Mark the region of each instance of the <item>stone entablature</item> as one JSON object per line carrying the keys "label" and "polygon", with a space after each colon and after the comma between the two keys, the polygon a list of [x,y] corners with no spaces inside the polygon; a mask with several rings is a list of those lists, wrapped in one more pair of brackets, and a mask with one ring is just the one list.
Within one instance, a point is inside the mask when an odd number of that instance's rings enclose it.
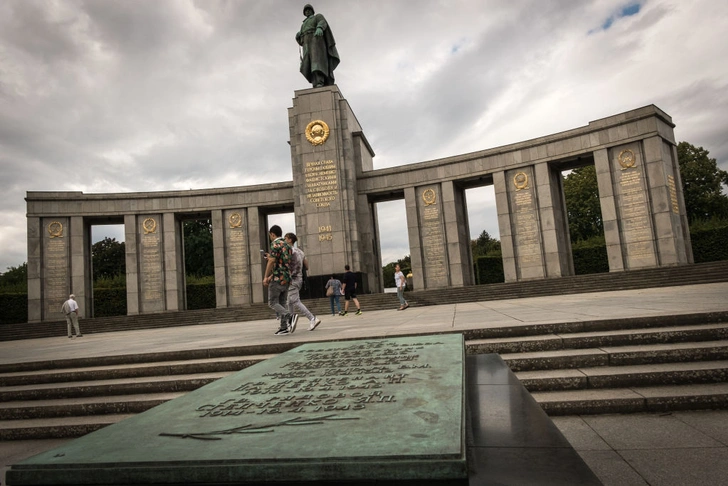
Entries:
{"label": "stone entablature", "polygon": [[497,148],[373,171],[373,152],[350,106],[335,86],[297,91],[289,112],[293,181],[243,187],[119,194],[84,194],[80,192],[27,192],[29,321],[58,320],[55,310],[69,292],[74,291],[85,315],[92,315],[90,233],[91,224],[123,223],[125,227],[128,314],[181,310],[185,308],[182,220],[206,215],[212,222],[217,307],[230,307],[265,301],[260,250],[268,247],[266,215],[294,210],[297,236],[309,259],[310,275],[324,279],[349,264],[362,276],[360,291],[380,292],[383,288],[375,203],[403,197],[415,289],[472,285],[474,281],[464,190],[481,185],[494,184],[506,282],[557,277],[574,274],[561,171],[589,164],[596,166],[610,271],[692,263],[692,256],[671,118],[653,105],[590,122],[587,126]]}

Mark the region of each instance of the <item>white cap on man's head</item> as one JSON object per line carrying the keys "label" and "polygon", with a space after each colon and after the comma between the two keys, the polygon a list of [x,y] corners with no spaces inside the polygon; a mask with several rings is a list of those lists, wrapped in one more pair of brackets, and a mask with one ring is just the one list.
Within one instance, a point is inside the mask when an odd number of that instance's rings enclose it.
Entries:
{"label": "white cap on man's head", "polygon": [[70,294],[70,298],[73,299],[75,299],[75,295],[74,294]]}

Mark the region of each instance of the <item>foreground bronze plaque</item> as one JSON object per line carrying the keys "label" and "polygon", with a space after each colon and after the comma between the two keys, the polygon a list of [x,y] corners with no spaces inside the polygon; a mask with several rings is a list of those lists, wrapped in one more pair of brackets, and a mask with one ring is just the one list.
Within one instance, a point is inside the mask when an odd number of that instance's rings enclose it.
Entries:
{"label": "foreground bronze plaque", "polygon": [[126,420],[14,465],[7,473],[8,485],[49,484],[207,484],[232,482],[350,480],[429,480],[467,478],[464,430],[464,348],[461,334],[306,344]]}

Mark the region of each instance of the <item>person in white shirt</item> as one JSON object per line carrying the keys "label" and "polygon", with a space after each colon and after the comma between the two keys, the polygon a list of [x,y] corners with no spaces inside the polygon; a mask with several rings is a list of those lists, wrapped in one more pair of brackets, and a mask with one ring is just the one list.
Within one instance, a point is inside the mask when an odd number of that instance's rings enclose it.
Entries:
{"label": "person in white shirt", "polygon": [[293,313],[296,306],[309,320],[309,331],[313,331],[322,321],[312,314],[300,300],[300,293],[303,283],[303,270],[308,268],[308,263],[304,253],[298,246],[294,246],[297,241],[296,235],[292,233],[286,233],[285,239],[292,249],[292,255],[290,265],[291,283],[288,289],[288,310],[294,316],[293,320],[297,320],[297,315]]}
{"label": "person in white shirt", "polygon": [[79,307],[75,299],[74,294],[71,294],[68,300],[63,304],[62,309],[66,319],[67,325],[67,330],[68,338],[73,338],[72,327],[75,329],[76,337],[82,337],[80,330],[78,318]]}
{"label": "person in white shirt", "polygon": [[394,276],[397,289],[397,295],[399,299],[400,303],[400,308],[397,310],[403,310],[409,307],[407,302],[404,297],[404,292],[406,285],[406,280],[404,275],[401,271],[399,263],[395,267],[395,274]]}

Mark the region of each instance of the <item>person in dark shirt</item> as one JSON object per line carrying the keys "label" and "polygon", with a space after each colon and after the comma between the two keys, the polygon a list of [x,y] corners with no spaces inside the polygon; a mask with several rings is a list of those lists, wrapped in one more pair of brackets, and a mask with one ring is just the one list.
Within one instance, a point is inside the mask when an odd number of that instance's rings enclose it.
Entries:
{"label": "person in dark shirt", "polygon": [[356,276],[350,269],[350,265],[345,265],[345,273],[343,278],[342,289],[344,291],[345,303],[344,311],[340,315],[344,316],[348,315],[348,308],[350,302],[352,299],[357,309],[356,315],[361,315],[362,313],[359,302],[356,295],[356,291],[357,285]]}

